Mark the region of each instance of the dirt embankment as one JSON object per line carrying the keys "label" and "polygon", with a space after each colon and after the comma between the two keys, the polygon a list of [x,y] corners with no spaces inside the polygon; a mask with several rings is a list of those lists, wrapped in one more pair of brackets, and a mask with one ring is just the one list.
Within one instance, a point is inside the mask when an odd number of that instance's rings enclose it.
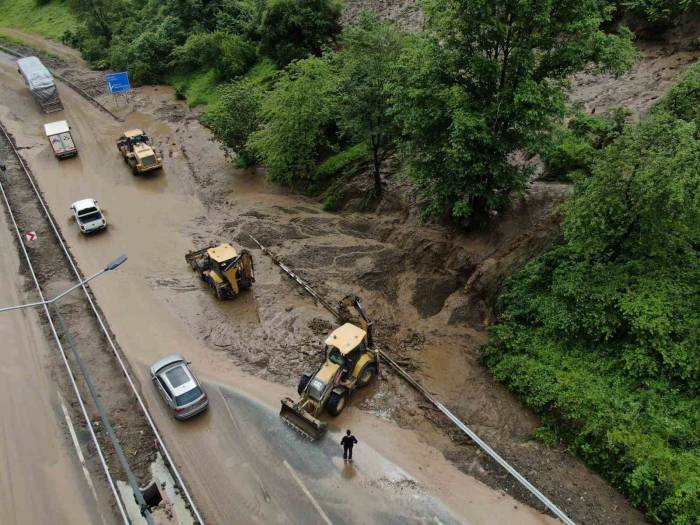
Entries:
{"label": "dirt embankment", "polygon": [[[359,294],[377,325],[377,338],[431,390],[579,523],[639,523],[644,521],[617,492],[564,450],[544,447],[529,438],[540,422],[488,374],[478,362],[478,349],[486,340],[485,327],[493,321],[491,306],[502,279],[548,245],[558,234],[559,206],[571,189],[565,185],[534,182],[527,197],[517,200],[486,232],[467,234],[444,226],[423,224],[418,218],[413,194],[398,179],[387,178],[386,199],[373,212],[324,213],[314,200],[290,194],[265,182],[261,170],[234,170],[198,120],[196,113],[174,98],[171,88],[145,87],[135,91],[129,108],[115,108],[113,101],[97,92],[101,75],[84,69],[80,64],[55,61],[50,64],[70,80],[90,88],[116,111],[129,115],[130,121],[159,122],[149,129],[164,155],[187,164],[186,176],[208,211],[186,231],[194,247],[231,238],[252,249],[247,233],[255,235],[330,299],[338,299],[350,292]],[[151,284],[181,318],[184,324],[213,350],[228,353],[235,362],[250,373],[287,384],[295,384],[301,372],[307,371],[320,361],[320,341],[330,327],[331,318],[288,281],[269,277],[257,281],[252,293],[225,304],[212,301],[195,281],[152,279]],[[424,406],[405,385],[386,371],[377,387],[359,395],[354,404],[417,431],[465,471],[490,484],[531,502],[515,483],[428,406]],[[595,90],[593,80],[575,81],[574,96],[584,90],[599,108],[619,105],[614,94],[645,92],[637,97],[640,105],[667,89],[669,84],[643,81],[633,75],[600,81],[610,89]],[[679,72],[695,55],[683,50],[679,61],[671,55],[646,67],[650,71],[667,63],[677,63],[673,72]],[[260,275],[276,275],[268,260],[255,251]]]}

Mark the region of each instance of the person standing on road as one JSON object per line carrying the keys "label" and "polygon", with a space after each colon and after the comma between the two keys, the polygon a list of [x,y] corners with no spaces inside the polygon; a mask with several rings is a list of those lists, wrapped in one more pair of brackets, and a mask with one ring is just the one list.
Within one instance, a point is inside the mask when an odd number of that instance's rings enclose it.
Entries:
{"label": "person standing on road", "polygon": [[343,437],[340,444],[343,446],[343,459],[346,460],[352,461],[352,454],[353,446],[358,443],[357,439],[351,434],[351,430],[347,430],[346,436]]}

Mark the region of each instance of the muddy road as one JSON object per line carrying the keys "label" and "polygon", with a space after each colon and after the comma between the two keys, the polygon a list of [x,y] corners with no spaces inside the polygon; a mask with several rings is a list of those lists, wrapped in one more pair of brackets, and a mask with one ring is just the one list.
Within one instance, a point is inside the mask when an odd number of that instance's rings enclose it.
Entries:
{"label": "muddy road", "polygon": [[[387,334],[396,318],[381,319],[389,304],[378,289],[356,288],[349,276],[358,263],[375,273],[377,257],[396,257],[397,248],[373,238],[360,221],[323,214],[314,203],[267,185],[259,173],[232,170],[192,113],[177,103],[167,88],[143,89],[135,99],[135,111],[124,113],[124,124],[112,119],[63,85],[59,88],[66,112],[48,116],[41,114],[21,82],[10,56],[0,56],[0,116],[28,161],[76,259],[84,269],[99,268],[112,253],[127,253],[130,261],[107,279],[96,280],[92,289],[138,379],[147,404],[208,523],[286,522],[306,523],[311,515],[323,521],[316,505],[335,522],[356,521],[391,522],[387,509],[404,508],[404,520],[417,523],[439,517],[443,522],[485,523],[492,522],[544,523],[553,520],[462,473],[444,457],[450,435],[426,422],[412,392],[390,375],[356,399],[353,407],[331,424],[328,440],[311,449],[274,416],[281,396],[290,394],[300,372],[319,363],[319,343],[331,319],[299,292],[257,251],[256,256],[257,281],[252,291],[228,303],[217,302],[183,262],[186,251],[212,241],[240,239],[245,228],[289,256],[300,249],[299,266],[305,273],[317,272],[315,260],[326,261],[312,280],[325,287],[330,296],[359,291]],[[146,366],[172,351],[184,354],[210,391],[212,409],[202,417],[184,424],[170,419],[149,381]],[[152,133],[164,156],[164,172],[136,179],[119,158],[114,142],[125,128],[140,126]],[[102,235],[81,237],[67,210],[71,202],[82,197],[98,198],[110,224]],[[81,155],[63,162],[55,161],[41,132],[41,123],[68,117]],[[363,443],[351,473],[338,461],[337,432],[350,425]],[[419,353],[417,335],[404,344]],[[318,242],[308,254],[304,248],[317,236]],[[336,274],[345,281],[337,284],[330,278]],[[418,434],[409,428],[423,426]]]}

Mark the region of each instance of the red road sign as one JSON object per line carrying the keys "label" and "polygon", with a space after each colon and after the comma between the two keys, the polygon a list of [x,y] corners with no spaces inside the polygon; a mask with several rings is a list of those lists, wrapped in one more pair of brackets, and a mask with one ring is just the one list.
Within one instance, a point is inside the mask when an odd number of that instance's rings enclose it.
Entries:
{"label": "red road sign", "polygon": [[25,233],[25,237],[28,242],[33,241],[34,241],[37,239],[37,235],[35,231],[29,231]]}

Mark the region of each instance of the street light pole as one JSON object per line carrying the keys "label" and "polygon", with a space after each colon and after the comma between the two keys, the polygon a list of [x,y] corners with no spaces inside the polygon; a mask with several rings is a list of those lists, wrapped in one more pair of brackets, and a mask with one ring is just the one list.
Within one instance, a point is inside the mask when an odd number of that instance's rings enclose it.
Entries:
{"label": "street light pole", "polygon": [[109,271],[115,270],[115,269],[128,259],[126,255],[121,255],[107,264],[103,269],[91,276],[85,279],[51,299],[43,301],[12,306],[0,308],[0,313],[7,311],[15,310],[37,306],[50,305],[56,302],[71,292],[103,274]]}

